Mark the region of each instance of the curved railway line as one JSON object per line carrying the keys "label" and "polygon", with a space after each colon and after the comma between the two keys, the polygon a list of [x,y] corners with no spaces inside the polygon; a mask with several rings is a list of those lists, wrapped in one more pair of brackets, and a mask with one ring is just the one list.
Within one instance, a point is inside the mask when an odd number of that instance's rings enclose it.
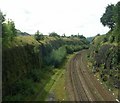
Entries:
{"label": "curved railway line", "polygon": [[68,89],[69,99],[72,101],[113,101],[111,102],[116,101],[115,95],[114,97],[112,94],[112,93],[105,89],[100,83],[94,76],[93,73],[90,72],[87,67],[87,63],[85,61],[85,56],[87,52],[88,51],[84,50],[78,53],[69,61],[67,69],[68,77],[67,79],[70,79],[65,82],[69,84],[67,84],[68,88],[67,91]]}

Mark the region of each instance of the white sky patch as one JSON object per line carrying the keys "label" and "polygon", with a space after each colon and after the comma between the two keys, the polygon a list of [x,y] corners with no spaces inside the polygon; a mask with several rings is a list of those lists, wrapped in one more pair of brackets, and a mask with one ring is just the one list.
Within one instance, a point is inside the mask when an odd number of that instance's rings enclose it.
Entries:
{"label": "white sky patch", "polygon": [[31,34],[33,34],[38,30],[44,34],[48,34],[50,32],[56,32],[60,35],[62,35],[64,33],[67,35],[75,34],[79,34],[78,33],[87,37],[93,36],[98,34],[98,33],[102,34],[106,33],[109,29],[107,27],[103,27],[101,23],[100,22],[100,18],[105,11],[105,7],[109,4],[115,4],[120,0],[0,0],[0,8],[4,14],[5,13],[7,15],[6,18],[10,18],[11,19],[15,22],[16,28],[21,30],[22,31],[27,32]]}

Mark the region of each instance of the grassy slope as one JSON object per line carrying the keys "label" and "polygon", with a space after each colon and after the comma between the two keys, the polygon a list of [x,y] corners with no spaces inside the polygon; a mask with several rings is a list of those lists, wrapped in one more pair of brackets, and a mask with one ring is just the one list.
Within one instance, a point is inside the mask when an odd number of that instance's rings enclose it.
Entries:
{"label": "grassy slope", "polygon": [[[20,85],[23,89],[21,92],[21,93],[10,95],[12,94],[7,94],[9,95],[5,96],[5,100],[18,100],[16,101],[23,100],[34,100],[36,97],[36,100],[44,100],[44,99],[48,93],[54,82],[54,80],[50,78],[55,78],[55,79],[59,76],[57,75],[61,75],[61,71],[65,71],[61,68],[65,68],[63,67],[58,68],[60,69],[56,69],[52,67],[46,67],[44,64],[44,67],[41,67],[42,63],[41,59],[43,55],[41,55],[41,48],[37,54],[34,49],[36,49],[37,46],[43,46],[45,47],[44,50],[51,48],[53,49],[55,45],[58,49],[61,45],[59,43],[63,43],[62,46],[63,45],[69,42],[70,43],[68,44],[73,43],[74,46],[77,42],[78,43],[77,46],[80,45],[81,47],[80,43],[83,44],[81,40],[77,38],[57,38],[46,36],[44,40],[36,41],[33,36],[18,36],[11,42],[3,43],[3,47],[4,53],[3,57],[4,69],[4,78],[5,79],[3,83],[4,87],[6,87],[2,89],[5,90],[6,93],[11,93],[17,89],[16,83],[20,83]],[[33,70],[35,74],[40,74],[40,82],[35,82],[31,79],[33,79],[33,77],[30,77],[29,73],[32,69]],[[61,100],[62,97],[64,92],[61,92],[59,97],[59,92],[61,90],[55,89],[57,97],[58,98]],[[59,77],[58,80],[59,81],[61,81],[61,86],[65,85],[64,84],[64,76],[61,76],[63,77],[59,80]],[[29,86],[24,88],[22,85]],[[39,64],[40,62],[40,66],[36,66]],[[58,86],[59,85],[54,86],[57,88]],[[12,85],[11,85],[11,84],[11,80],[12,82]],[[15,85],[14,87],[12,86],[13,85]],[[39,62],[36,61],[39,60]],[[33,66],[34,64],[35,66],[35,67]],[[11,89],[9,89],[10,86]],[[27,92],[26,90],[27,88]]]}
{"label": "grassy slope", "polygon": [[[108,33],[104,35],[98,36],[95,37],[90,48],[92,54],[94,57],[97,53],[95,55],[95,51],[97,51],[99,54],[99,50],[104,46],[107,45],[111,45],[111,49],[112,47],[116,48],[114,47],[118,48],[118,43],[116,41],[110,42],[110,38],[112,34],[113,36],[113,32],[108,32]],[[101,82],[102,82],[105,87],[113,92],[116,96],[117,99],[118,93],[118,88],[117,90],[114,86],[113,88],[113,85],[110,85],[109,80],[105,82],[104,83],[100,75],[100,72],[96,72],[95,75],[100,81]],[[91,57],[89,63],[88,61],[88,65],[91,69],[92,71],[93,69],[93,64],[95,63],[92,63],[96,61],[95,60],[93,57]],[[117,75],[116,74],[115,70],[113,69],[111,70],[107,70],[109,71],[107,72],[112,71],[113,74],[114,72],[113,76]],[[100,67],[97,68],[101,71],[102,67],[101,65]],[[104,42],[104,38],[107,38],[107,41]],[[103,51],[103,55],[104,53],[106,51]],[[93,53],[94,51],[94,55]],[[112,53],[111,51],[110,53]],[[102,58],[104,58],[103,56]],[[110,60],[109,58],[108,60]],[[108,74],[109,76],[109,73]]]}

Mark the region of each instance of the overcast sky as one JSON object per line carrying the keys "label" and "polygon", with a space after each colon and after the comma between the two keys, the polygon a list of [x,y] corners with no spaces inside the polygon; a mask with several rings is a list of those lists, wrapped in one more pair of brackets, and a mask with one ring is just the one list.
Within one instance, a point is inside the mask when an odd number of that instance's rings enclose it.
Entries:
{"label": "overcast sky", "polygon": [[0,0],[0,8],[4,14],[5,13],[7,15],[6,18],[10,18],[11,19],[15,22],[16,28],[22,31],[27,32],[33,34],[38,30],[44,34],[46,35],[47,34],[50,32],[56,32],[60,35],[62,35],[64,33],[67,35],[76,34],[78,33],[83,35],[87,37],[93,36],[99,33],[102,34],[106,33],[109,29],[107,27],[103,27],[103,26],[100,22],[100,18],[105,11],[106,6],[109,4],[115,4],[120,0]]}

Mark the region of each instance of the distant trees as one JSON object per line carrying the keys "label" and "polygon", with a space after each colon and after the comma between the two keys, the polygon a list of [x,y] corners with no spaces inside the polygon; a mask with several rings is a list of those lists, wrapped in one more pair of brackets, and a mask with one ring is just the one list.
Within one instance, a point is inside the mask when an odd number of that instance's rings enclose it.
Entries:
{"label": "distant trees", "polygon": [[72,33],[71,37],[73,38],[76,37],[82,39],[87,39],[82,35],[77,34],[79,35],[73,35]]}
{"label": "distant trees", "polygon": [[45,39],[44,38],[43,34],[39,32],[39,31],[38,29],[34,36],[37,41],[41,40]]}
{"label": "distant trees", "polygon": [[60,37],[57,33],[53,32],[52,32],[48,34],[50,35],[48,36],[55,37]]}

